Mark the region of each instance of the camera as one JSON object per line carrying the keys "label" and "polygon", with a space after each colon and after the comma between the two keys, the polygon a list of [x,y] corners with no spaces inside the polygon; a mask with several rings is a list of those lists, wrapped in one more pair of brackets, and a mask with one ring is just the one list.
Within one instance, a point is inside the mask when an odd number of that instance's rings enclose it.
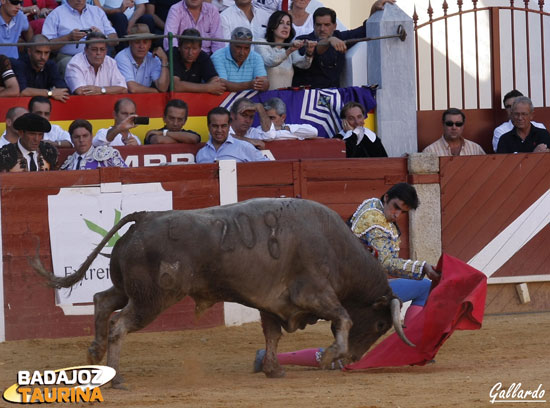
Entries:
{"label": "camera", "polygon": [[137,125],[148,125],[149,123],[149,117],[139,116],[138,116],[134,118],[134,124]]}
{"label": "camera", "polygon": [[80,29],[79,31],[84,33],[87,34],[91,33],[93,31],[90,29]]}

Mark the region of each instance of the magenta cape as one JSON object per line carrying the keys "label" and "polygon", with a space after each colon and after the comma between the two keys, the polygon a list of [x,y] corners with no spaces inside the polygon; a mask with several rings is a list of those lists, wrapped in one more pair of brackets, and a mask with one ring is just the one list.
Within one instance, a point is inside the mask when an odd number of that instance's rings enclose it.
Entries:
{"label": "magenta cape", "polygon": [[409,347],[394,333],[370,351],[358,362],[345,366],[344,370],[356,370],[369,368],[411,365],[423,365],[433,359],[439,349],[455,330],[475,330],[481,328],[484,313],[487,283],[487,279],[484,274],[455,258],[444,254],[440,259],[436,269],[443,272],[440,282],[432,284],[430,295],[424,308],[408,326],[405,330],[406,337],[414,343],[417,347]]}

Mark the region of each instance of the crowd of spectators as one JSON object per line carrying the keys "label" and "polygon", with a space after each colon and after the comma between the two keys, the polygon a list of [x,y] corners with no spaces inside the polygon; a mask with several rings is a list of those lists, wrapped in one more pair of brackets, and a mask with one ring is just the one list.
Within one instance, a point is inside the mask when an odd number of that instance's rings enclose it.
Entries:
{"label": "crowd of spectators", "polygon": [[[281,1],[251,0],[217,1],[195,0],[62,0],[59,4],[51,0],[40,0],[26,7],[23,0],[0,0],[0,54],[9,58],[9,63],[1,60],[2,74],[14,67],[20,92],[4,76],[0,96],[47,96],[66,102],[70,94],[79,94],[166,92],[169,85],[168,34],[198,37],[194,40],[174,37],[172,46],[178,49],[174,59],[173,76],[176,91],[220,93],[248,89],[262,91],[299,85],[317,88],[338,87],[348,45],[343,40],[365,37],[365,25],[353,30],[337,30],[336,12],[326,7],[318,7],[312,15],[306,10],[311,0]],[[375,12],[396,0],[377,0],[370,11]],[[251,46],[250,40],[268,42],[272,45]],[[19,42],[31,43],[27,46],[5,45]],[[165,39],[155,38],[152,34],[163,34]]]}
{"label": "crowd of spectators", "polygon": [[[6,44],[22,41],[29,43],[26,47],[0,46],[0,97],[32,96],[28,109],[14,106],[5,114],[6,130],[0,139],[1,144],[21,144],[21,130],[15,126],[18,118],[29,113],[35,116],[26,117],[32,128],[45,128],[36,117],[49,121],[53,99],[67,103],[72,95],[89,95],[166,92],[172,78],[175,92],[199,92],[219,95],[228,91],[283,89],[293,87],[329,88],[338,87],[348,48],[347,40],[366,37],[365,24],[353,30],[338,30],[336,12],[329,8],[319,6],[312,14],[307,11],[310,0],[178,0],[64,0],[59,4],[50,0],[39,0],[27,4],[22,0],[0,0],[0,42]],[[218,110],[208,116],[209,141],[199,157],[203,160],[242,155],[242,161],[262,158],[249,149],[263,149],[265,140],[317,137],[316,129],[310,125],[285,123],[286,105],[276,97],[264,105],[242,98],[233,103],[229,111]],[[495,152],[548,151],[550,140],[544,126],[533,121],[533,104],[514,89],[503,100],[510,119],[495,130],[493,145]],[[136,126],[137,108],[132,98],[122,98],[114,106],[114,125],[93,133],[89,122],[81,121],[73,127],[78,137],[80,149],[92,159],[92,148],[142,144],[130,130]],[[387,157],[381,138],[364,126],[366,111],[361,104],[352,101],[341,110],[342,131],[329,136],[345,140],[347,157]],[[481,147],[463,137],[466,117],[459,109],[448,109],[442,116],[442,137],[423,151],[441,155],[486,154]],[[165,108],[163,117],[165,126],[148,132],[143,143],[199,143],[201,137],[192,130],[183,129],[189,109],[184,101],[172,100]],[[66,132],[57,125],[49,126],[41,142],[54,148],[75,146],[73,132]],[[183,35],[174,39],[173,46],[177,47],[171,68],[167,57],[168,39],[152,38],[152,34],[168,34]],[[372,14],[396,0],[377,0],[371,10]],[[85,162],[74,160],[64,168],[81,168]],[[251,127],[257,114],[261,126]],[[251,40],[270,43],[252,45]],[[101,148],[93,154],[105,153]]]}

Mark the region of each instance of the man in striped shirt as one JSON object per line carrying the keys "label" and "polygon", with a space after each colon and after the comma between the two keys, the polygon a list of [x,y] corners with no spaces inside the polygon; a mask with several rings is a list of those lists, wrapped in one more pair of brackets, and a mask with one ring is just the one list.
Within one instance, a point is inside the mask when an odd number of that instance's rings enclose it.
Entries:
{"label": "man in striped shirt", "polygon": [[479,155],[484,155],[485,153],[482,147],[478,144],[468,140],[463,137],[464,126],[465,122],[465,116],[463,112],[455,108],[450,108],[445,111],[442,116],[443,128],[443,136],[439,139],[425,148],[422,152],[436,154],[440,156]]}

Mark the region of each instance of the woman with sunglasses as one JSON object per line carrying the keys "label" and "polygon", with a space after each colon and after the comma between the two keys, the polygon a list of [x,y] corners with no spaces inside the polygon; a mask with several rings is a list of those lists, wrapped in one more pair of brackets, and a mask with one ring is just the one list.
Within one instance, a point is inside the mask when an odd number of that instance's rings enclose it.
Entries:
{"label": "woman with sunglasses", "polygon": [[[307,69],[310,67],[316,42],[312,41],[297,40],[290,42],[295,35],[294,29],[292,25],[292,18],[288,12],[284,11],[277,11],[271,15],[268,21],[265,40],[269,42],[290,44],[287,48],[280,45],[257,45],[255,49],[263,58],[267,73],[270,85],[269,90],[273,89],[286,88],[292,86],[292,79],[294,75],[294,65],[303,69]],[[298,50],[304,46],[305,51],[302,55]]]}

